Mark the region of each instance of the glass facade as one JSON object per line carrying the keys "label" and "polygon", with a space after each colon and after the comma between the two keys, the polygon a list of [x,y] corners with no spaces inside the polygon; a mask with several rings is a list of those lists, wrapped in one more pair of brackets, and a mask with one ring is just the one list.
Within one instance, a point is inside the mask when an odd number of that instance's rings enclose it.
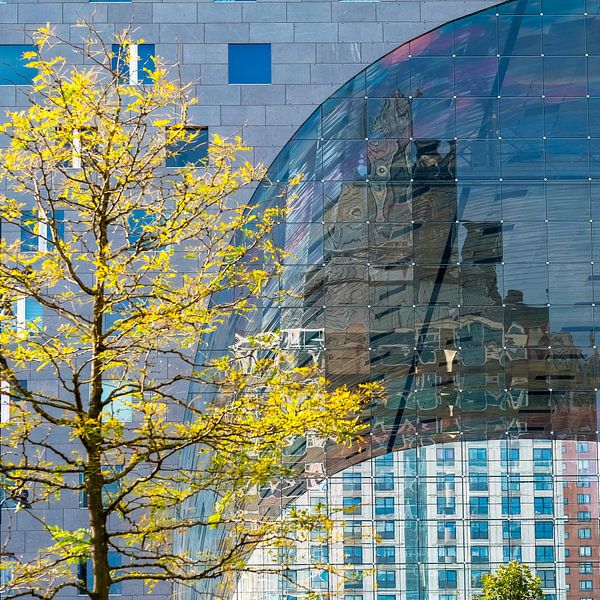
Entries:
{"label": "glass facade", "polygon": [[[349,81],[319,107],[281,151],[255,195],[256,203],[278,203],[290,176],[304,173],[286,220],[276,232],[277,242],[290,252],[279,286],[297,292],[276,304],[267,303],[213,337],[212,350],[228,350],[256,332],[280,330],[282,345],[297,356],[298,364],[319,362],[334,385],[382,380],[389,394],[367,414],[370,432],[367,451],[335,447],[308,438],[291,450],[306,474],[303,482],[279,482],[263,495],[264,506],[330,506],[335,528],[300,545],[283,573],[241,578],[236,594],[241,598],[301,598],[308,589],[346,600],[451,600],[476,594],[482,576],[512,558],[530,564],[541,578],[548,599],[600,598],[598,411],[600,363],[596,334],[600,324],[600,1],[513,0],[445,25],[397,48]],[[254,564],[276,564],[267,552],[256,553]],[[332,570],[323,572],[324,555]]]}

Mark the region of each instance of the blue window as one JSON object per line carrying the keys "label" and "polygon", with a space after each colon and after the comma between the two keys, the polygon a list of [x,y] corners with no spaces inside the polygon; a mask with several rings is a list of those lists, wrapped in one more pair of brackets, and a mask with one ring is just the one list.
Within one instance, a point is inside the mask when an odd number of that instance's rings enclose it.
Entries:
{"label": "blue window", "polygon": [[362,564],[363,560],[362,546],[344,546],[343,552],[344,558],[344,564]]}
{"label": "blue window", "polygon": [[442,569],[438,571],[438,587],[441,589],[457,589],[457,571],[453,569]]}
{"label": "blue window", "polygon": [[383,473],[375,476],[375,491],[394,491],[394,478],[393,473]]}
{"label": "blue window", "polygon": [[24,319],[26,324],[30,324],[35,322],[37,328],[42,327],[43,321],[43,307],[38,301],[33,298],[27,297],[24,301]]}
{"label": "blue window", "polygon": [[487,570],[471,569],[471,583],[472,587],[480,588],[483,584],[482,577],[490,573],[491,571]]}
{"label": "blue window", "polygon": [[489,511],[489,501],[488,497],[471,497],[469,501],[470,513],[472,515],[476,515],[487,516]]}
{"label": "blue window", "polygon": [[506,467],[507,466],[517,466],[519,461],[519,457],[520,453],[518,448],[513,448],[501,447],[501,465]]}
{"label": "blue window", "polygon": [[591,501],[591,495],[589,494],[578,494],[577,497],[577,502],[580,504],[589,504]]}
{"label": "blue window", "polygon": [[395,546],[378,546],[376,549],[376,562],[382,564],[395,564]]}
{"label": "blue window", "polygon": [[361,492],[361,473],[347,472],[343,474],[343,491],[356,492]]}
{"label": "blue window", "polygon": [[[91,563],[91,559],[81,559],[77,566],[77,576],[82,588],[85,586],[91,590],[94,585],[94,580],[93,571]],[[113,569],[121,566],[121,553],[114,551],[108,551],[108,560],[109,566]],[[121,595],[121,582],[110,585],[109,594],[112,595]],[[79,594],[83,593],[82,589]]]}
{"label": "blue window", "polygon": [[109,402],[104,409],[107,417],[114,418],[123,423],[132,421],[133,415],[133,409],[131,405],[132,398],[125,385],[116,380],[112,381],[107,380],[102,382],[102,402]]}
{"label": "blue window", "polygon": [[353,520],[344,520],[343,531],[344,541],[358,541],[362,540],[362,522]]}
{"label": "blue window", "polygon": [[508,497],[502,496],[502,516],[515,515],[520,515],[521,511],[521,502],[520,497]]}
{"label": "blue window", "polygon": [[378,588],[383,589],[392,589],[396,587],[396,575],[395,571],[378,571],[376,576],[377,584]]}
{"label": "blue window", "polygon": [[329,547],[326,545],[317,545],[315,546],[311,546],[310,552],[311,558],[311,563],[329,563]]}
{"label": "blue window", "polygon": [[489,561],[489,546],[471,546],[471,563],[481,563]]}
{"label": "blue window", "polygon": [[553,539],[554,535],[553,522],[551,521],[536,521],[535,524],[535,539]]}
{"label": "blue window", "polygon": [[511,560],[516,560],[520,562],[522,561],[522,546],[511,546],[503,545],[503,562],[506,563],[513,561]]}
{"label": "blue window", "polygon": [[23,59],[23,53],[36,51],[36,47],[32,45],[0,45],[0,85],[31,85],[37,72],[36,70],[30,67],[26,66],[30,59]]}
{"label": "blue window", "polygon": [[344,589],[363,589],[363,571],[359,570],[349,570],[344,573]]}
{"label": "blue window", "polygon": [[436,466],[447,467],[454,466],[455,462],[455,452],[454,448],[443,447],[436,449]]}
{"label": "blue window", "polygon": [[112,70],[122,83],[135,85],[136,84],[152,84],[152,74],[155,69],[155,44],[131,44],[127,46],[116,44],[112,44]]}
{"label": "blue window", "polygon": [[512,491],[520,491],[520,473],[512,473],[507,475],[503,475],[501,478],[501,487],[503,492]]}
{"label": "blue window", "polygon": [[455,521],[438,521],[437,526],[437,539],[441,541],[445,540],[448,541],[452,540],[456,540],[456,534],[457,530]]}
{"label": "blue window", "polygon": [[362,511],[361,501],[361,497],[343,497],[343,506],[344,512],[356,515],[360,515]]}
{"label": "blue window", "polygon": [[229,44],[228,51],[228,75],[230,84],[271,84],[271,44]]}
{"label": "blue window", "polygon": [[547,491],[552,490],[552,477],[550,474],[538,473],[534,473],[534,489],[538,491]]}
{"label": "blue window", "polygon": [[208,155],[208,128],[204,127],[185,127],[186,135],[190,141],[182,141],[169,147],[166,162],[167,167],[181,168],[191,164],[197,166],[207,161]]}
{"label": "blue window", "polygon": [[521,540],[521,521],[503,521],[502,526],[503,535],[503,539],[514,540]]}
{"label": "blue window", "polygon": [[536,546],[535,551],[535,558],[536,562],[544,562],[549,563],[554,561],[554,546]]}
{"label": "blue window", "polygon": [[542,581],[542,587],[551,588],[556,586],[556,571],[549,569],[536,569],[535,573]]}
{"label": "blue window", "polygon": [[385,469],[392,469],[394,464],[394,457],[393,453],[389,453],[384,455],[379,456],[374,459],[376,472],[381,469],[387,470]]}
{"label": "blue window", "polygon": [[534,466],[539,467],[547,467],[551,466],[552,462],[552,448],[534,448],[533,453],[534,462]]}
{"label": "blue window", "polygon": [[487,450],[484,448],[469,448],[468,453],[468,462],[469,466],[478,467],[483,467],[487,466]]}
{"label": "blue window", "polygon": [[488,491],[488,475],[484,473],[473,473],[469,475],[469,491],[474,492],[484,491]]}
{"label": "blue window", "polygon": [[21,248],[21,252],[37,252],[39,247],[37,230],[38,224],[36,212],[32,210],[23,210],[21,218],[21,230],[20,234]]}
{"label": "blue window", "polygon": [[394,497],[380,497],[375,499],[375,515],[390,515],[394,513]]}
{"label": "blue window", "polygon": [[395,539],[395,522],[386,520],[384,521],[376,521],[375,526],[377,536],[382,540],[391,539]]}
{"label": "blue window", "polygon": [[143,242],[139,245],[142,250],[148,245],[152,246],[154,241],[152,234],[148,229],[153,227],[157,221],[157,217],[155,213],[151,213],[144,209],[134,209],[128,216],[128,229],[127,236],[130,245],[134,246],[139,244],[143,238]]}
{"label": "blue window", "polygon": [[534,497],[534,513],[537,515],[553,515],[553,497]]}
{"label": "blue window", "polygon": [[[50,225],[40,222],[37,216],[37,211],[31,210],[22,211],[20,230],[21,252],[42,252],[53,249],[54,234]],[[64,211],[60,210],[56,210],[52,220],[60,240],[64,240],[64,230],[65,224],[64,215]]]}
{"label": "blue window", "polygon": [[438,547],[438,562],[455,564],[457,555],[457,546],[442,545]]}
{"label": "blue window", "polygon": [[445,474],[447,475],[438,474],[436,478],[436,488],[438,492],[449,491],[455,491],[456,485],[456,479],[454,474]]}
{"label": "blue window", "polygon": [[589,451],[589,444],[588,442],[578,441],[576,447],[577,454],[578,453],[588,453]]}
{"label": "blue window", "polygon": [[453,497],[446,498],[442,496],[438,496],[436,499],[437,505],[437,515],[454,515],[456,511],[456,499]]}
{"label": "blue window", "polygon": [[377,596],[377,600],[396,600],[396,596],[393,594],[378,594]]}
{"label": "blue window", "polygon": [[470,525],[471,539],[476,539],[480,540],[483,539],[487,540],[489,537],[489,525],[488,521],[471,521]]}

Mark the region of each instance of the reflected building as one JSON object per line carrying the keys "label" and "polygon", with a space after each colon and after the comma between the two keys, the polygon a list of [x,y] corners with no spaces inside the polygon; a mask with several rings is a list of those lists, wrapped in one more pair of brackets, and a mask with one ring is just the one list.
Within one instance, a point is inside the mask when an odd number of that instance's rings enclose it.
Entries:
{"label": "reflected building", "polygon": [[315,440],[300,440],[289,452],[302,468],[305,476],[273,486],[262,495],[261,509],[278,514],[290,505],[329,507],[335,525],[330,533],[320,532],[284,556],[264,550],[252,557],[254,565],[280,566],[280,573],[240,578],[236,593],[238,600],[301,599],[309,588],[325,597],[349,600],[452,600],[477,594],[482,575],[515,558],[530,565],[542,580],[548,599],[586,600],[600,598],[598,418],[598,357],[595,320],[598,300],[600,128],[600,3],[590,0],[574,7],[558,0],[512,0],[443,26],[394,50],[352,79],[322,104],[283,149],[256,192],[255,203],[278,203],[285,183],[295,173],[304,173],[286,221],[275,234],[290,255],[279,284],[297,293],[230,324],[228,339],[213,340],[213,349],[227,350],[237,336],[279,329],[283,346],[295,353],[299,364],[319,362],[334,385],[381,380],[388,395],[363,415],[370,428],[366,447],[340,448]]}

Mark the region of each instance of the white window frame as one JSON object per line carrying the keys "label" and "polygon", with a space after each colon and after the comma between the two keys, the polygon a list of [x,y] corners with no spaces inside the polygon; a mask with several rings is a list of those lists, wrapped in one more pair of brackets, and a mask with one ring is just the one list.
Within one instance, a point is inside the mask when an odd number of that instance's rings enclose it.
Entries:
{"label": "white window frame", "polygon": [[11,407],[10,396],[10,385],[8,381],[4,380],[0,380],[0,423],[6,423],[10,422],[10,411]]}

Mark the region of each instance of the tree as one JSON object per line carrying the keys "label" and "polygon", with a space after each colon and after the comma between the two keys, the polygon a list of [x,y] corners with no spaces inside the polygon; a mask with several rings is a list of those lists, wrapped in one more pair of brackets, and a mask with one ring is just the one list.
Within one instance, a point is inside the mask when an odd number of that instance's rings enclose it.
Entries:
{"label": "tree", "polygon": [[[147,59],[136,80],[131,75],[134,42],[126,31],[114,52],[90,28],[90,40],[75,48],[43,27],[35,37],[37,50],[24,56],[37,71],[27,110],[10,113],[0,132],[10,143],[0,151],[0,177],[8,190],[0,197],[3,236],[0,246],[0,379],[3,397],[11,397],[11,416],[3,426],[4,457],[0,469],[11,495],[29,491],[33,515],[37,503],[83,492],[87,503],[87,525],[77,529],[43,520],[48,542],[32,561],[3,560],[13,577],[1,592],[4,598],[53,598],[63,587],[77,588],[94,600],[107,600],[110,586],[130,580],[184,582],[213,578],[244,568],[246,555],[260,542],[284,540],[312,522],[310,516],[294,510],[287,519],[272,519],[244,509],[269,482],[295,471],[285,458],[286,449],[296,437],[311,434],[351,444],[363,428],[357,416],[363,402],[379,390],[375,387],[330,390],[317,365],[301,367],[279,350],[276,333],[249,337],[244,348],[209,361],[195,351],[232,316],[250,314],[257,297],[278,301],[276,282],[283,254],[272,242],[271,229],[285,214],[285,206],[255,207],[240,204],[235,194],[264,175],[263,169],[235,159],[244,150],[239,139],[231,143],[214,136],[204,160],[192,160],[180,168],[165,168],[165,161],[178,163],[198,148],[200,132],[190,127],[191,92],[157,58]],[[172,550],[173,535],[214,526],[227,526],[232,533],[220,550],[193,556]],[[199,494],[210,494],[218,499],[213,511],[203,516],[187,509]],[[56,48],[84,57],[84,66],[70,66]],[[77,579],[76,565],[89,562],[94,581]],[[59,428],[72,444],[58,447],[49,436]],[[184,454],[201,457],[201,470],[187,469]],[[39,373],[40,384],[23,385],[25,371]],[[111,564],[111,551],[123,557],[120,565]]]}
{"label": "tree", "polygon": [[514,560],[506,565],[501,565],[495,573],[482,576],[483,586],[483,594],[480,598],[487,600],[535,600],[544,598],[540,578],[532,574],[528,566]]}

